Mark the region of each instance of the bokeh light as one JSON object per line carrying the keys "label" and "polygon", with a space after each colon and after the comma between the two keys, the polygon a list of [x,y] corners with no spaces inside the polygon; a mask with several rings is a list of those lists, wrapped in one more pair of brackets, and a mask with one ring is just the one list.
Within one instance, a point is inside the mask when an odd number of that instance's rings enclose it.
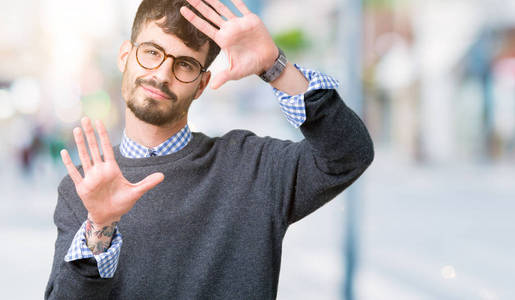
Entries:
{"label": "bokeh light", "polygon": [[441,272],[442,277],[445,279],[455,279],[456,277],[456,272],[454,267],[450,265],[449,265],[442,267]]}
{"label": "bokeh light", "polygon": [[12,99],[11,95],[9,91],[5,89],[0,89],[0,119],[7,119],[11,117],[15,114],[15,110],[12,103]]}
{"label": "bokeh light", "polygon": [[26,114],[35,114],[39,110],[41,103],[41,93],[39,83],[39,81],[33,78],[19,78],[12,83],[11,90],[11,96],[13,100],[14,106],[19,113]]}

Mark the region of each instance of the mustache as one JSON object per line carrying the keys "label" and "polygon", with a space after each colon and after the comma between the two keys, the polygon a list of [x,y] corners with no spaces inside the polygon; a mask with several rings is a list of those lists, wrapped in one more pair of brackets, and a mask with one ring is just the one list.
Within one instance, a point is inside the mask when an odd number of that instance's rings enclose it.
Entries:
{"label": "mustache", "polygon": [[167,85],[162,82],[158,82],[152,79],[145,80],[141,78],[137,78],[139,79],[136,79],[135,84],[136,86],[140,86],[144,84],[152,87],[157,89],[166,95],[170,100],[174,101],[178,100],[176,94],[171,91],[168,87]]}

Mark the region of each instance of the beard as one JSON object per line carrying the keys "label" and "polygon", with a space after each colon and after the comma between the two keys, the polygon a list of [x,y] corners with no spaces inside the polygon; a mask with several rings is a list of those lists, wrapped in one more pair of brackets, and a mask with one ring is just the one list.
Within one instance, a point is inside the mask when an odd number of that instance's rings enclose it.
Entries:
{"label": "beard", "polygon": [[[185,99],[178,99],[177,95],[170,90],[167,85],[163,83],[159,83],[154,80],[145,80],[141,78],[137,78],[132,89],[126,99],[127,106],[136,117],[142,121],[156,126],[160,126],[178,121],[185,115],[189,107],[198,88],[190,96]],[[145,97],[139,104],[136,98],[136,89],[144,84],[156,88],[168,97],[167,103],[163,103],[163,100],[157,100],[150,97]]]}

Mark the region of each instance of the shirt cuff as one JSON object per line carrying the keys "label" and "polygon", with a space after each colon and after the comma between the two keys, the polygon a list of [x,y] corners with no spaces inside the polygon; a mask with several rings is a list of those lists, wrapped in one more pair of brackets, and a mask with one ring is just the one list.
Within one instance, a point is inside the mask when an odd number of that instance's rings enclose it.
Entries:
{"label": "shirt cuff", "polygon": [[64,259],[67,262],[94,257],[97,262],[97,265],[99,273],[102,278],[112,278],[116,270],[119,258],[121,247],[123,242],[121,234],[116,226],[110,248],[106,251],[100,254],[94,255],[91,250],[87,247],[86,243],[85,230],[86,222],[84,222],[76,234]]}
{"label": "shirt cuff", "polygon": [[300,127],[305,122],[306,118],[304,95],[306,93],[314,90],[325,89],[334,89],[339,86],[339,82],[332,77],[316,71],[304,68],[295,63],[294,65],[297,69],[303,73],[303,74],[309,82],[308,90],[305,93],[291,96],[275,88],[273,89],[279,103],[281,110],[284,114],[289,122],[291,124],[296,128]]}

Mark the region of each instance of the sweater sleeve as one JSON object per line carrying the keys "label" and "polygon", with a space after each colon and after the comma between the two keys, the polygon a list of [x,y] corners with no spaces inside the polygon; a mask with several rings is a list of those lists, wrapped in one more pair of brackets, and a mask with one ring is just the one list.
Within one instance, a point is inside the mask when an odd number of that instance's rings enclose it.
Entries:
{"label": "sweater sleeve", "polygon": [[54,214],[54,222],[57,228],[57,237],[51,274],[45,292],[44,299],[107,299],[111,291],[113,283],[113,279],[100,278],[96,260],[94,257],[66,262],[64,258],[71,245],[75,235],[79,230],[87,214],[84,208],[84,215],[77,215],[77,211],[73,210],[70,202],[71,194],[70,189],[74,188],[68,176],[59,184],[57,205]]}
{"label": "sweater sleeve", "polygon": [[278,101],[281,110],[288,121],[292,125],[296,128],[298,128],[306,121],[306,113],[304,97],[307,92],[322,89],[334,89],[339,86],[339,82],[331,76],[309,69],[304,68],[297,64],[293,66],[298,69],[305,77],[309,82],[307,91],[304,93],[292,96],[277,89],[273,88],[274,93]]}
{"label": "sweater sleeve", "polygon": [[269,155],[265,159],[268,163],[265,188],[269,190],[273,199],[279,199],[274,202],[275,212],[286,227],[313,212],[335,197],[353,183],[366,169],[371,163],[374,156],[373,143],[364,124],[352,110],[348,108],[334,89],[321,89],[311,91],[305,94],[306,113],[307,118],[300,128],[305,139],[297,143],[270,139],[267,145]]}

